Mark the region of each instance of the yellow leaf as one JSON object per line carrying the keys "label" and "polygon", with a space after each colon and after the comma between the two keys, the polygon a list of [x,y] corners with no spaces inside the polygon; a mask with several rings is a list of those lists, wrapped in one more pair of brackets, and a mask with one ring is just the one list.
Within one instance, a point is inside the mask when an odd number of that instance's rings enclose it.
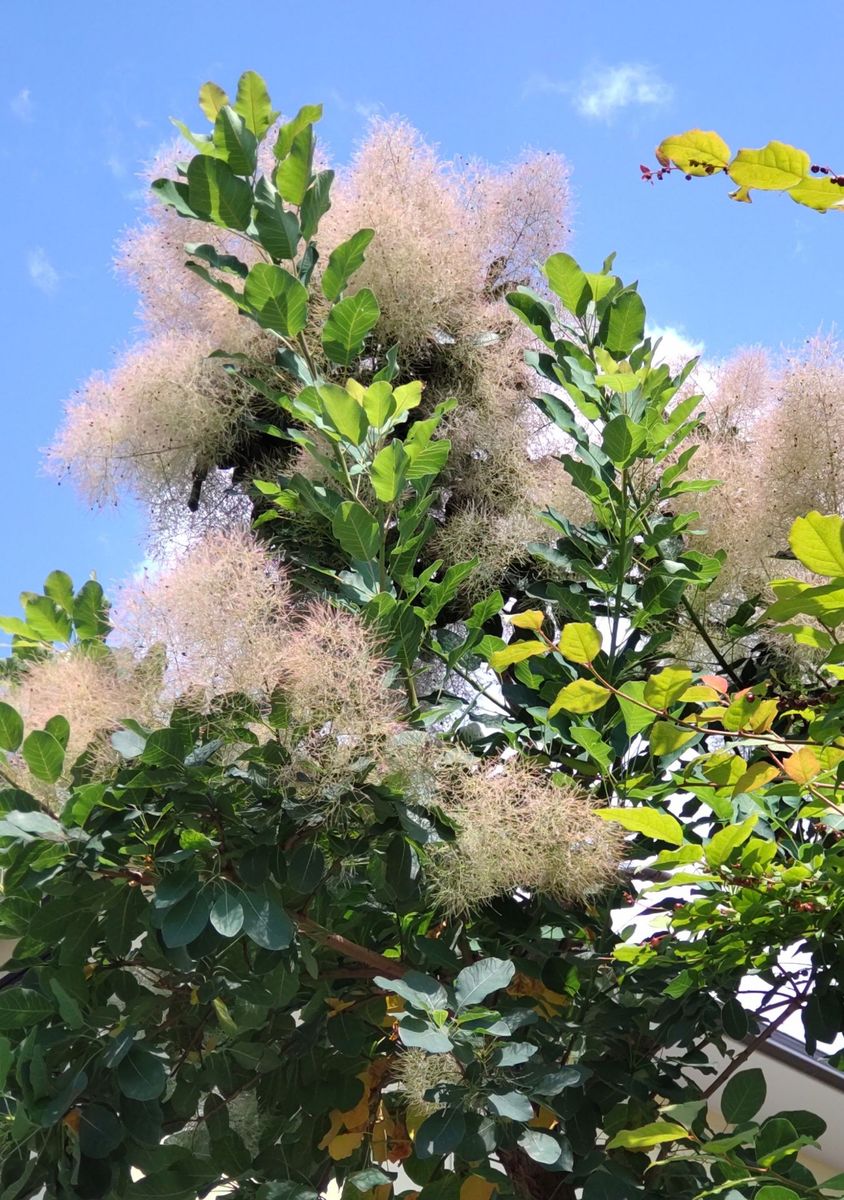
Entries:
{"label": "yellow leaf", "polygon": [[591,663],[601,650],[602,642],[601,636],[595,627],[587,623],[571,623],[564,626],[558,649],[567,660],[583,664]]}
{"label": "yellow leaf", "polygon": [[692,702],[710,702],[719,699],[719,692],[712,687],[701,684],[695,684],[688,688],[678,697],[678,701],[683,703]]}
{"label": "yellow leaf", "polygon": [[552,719],[561,710],[579,714],[590,713],[598,710],[606,704],[611,694],[609,689],[590,680],[579,678],[561,689],[548,711],[548,720]]}
{"label": "yellow leaf", "polygon": [[706,725],[713,721],[720,721],[727,710],[722,707],[711,707],[703,710],[686,718],[687,722],[702,725]]}
{"label": "yellow leaf", "polygon": [[832,210],[844,211],[844,188],[827,177],[809,175],[794,187],[788,190],[788,195],[796,202],[821,212]]}
{"label": "yellow leaf", "polygon": [[526,610],[526,611],[515,613],[509,616],[509,622],[517,628],[530,629],[537,632],[540,630],[545,618],[545,613],[539,610]]}
{"label": "yellow leaf", "polygon": [[360,382],[351,378],[346,381],[345,388],[349,395],[359,402],[362,402],[366,390]]}
{"label": "yellow leaf", "polygon": [[757,790],[769,782],[778,777],[780,773],[778,768],[765,762],[758,762],[749,767],[737,780],[732,794],[737,795]]}
{"label": "yellow leaf", "polygon": [[463,1183],[460,1190],[460,1200],[490,1200],[496,1184],[477,1175],[471,1175]]}
{"label": "yellow leaf", "polygon": [[737,202],[746,203],[752,203],[752,198],[749,189],[743,186],[738,188],[734,191],[729,193],[729,198]]}
{"label": "yellow leaf", "polygon": [[511,665],[525,660],[531,657],[548,653],[548,647],[542,642],[530,640],[509,643],[506,647],[491,654],[489,660],[493,669],[500,673]]}
{"label": "yellow leaf", "polygon": [[808,783],[820,773],[821,765],[817,756],[813,749],[808,746],[804,746],[783,761],[783,768],[790,778],[795,782],[802,785]]}
{"label": "yellow leaf", "polygon": [[325,998],[325,1003],[329,1011],[329,1019],[337,1015],[344,1010],[354,1006],[354,1001],[344,1001],[336,997],[330,996]]}
{"label": "yellow leaf", "polygon": [[220,997],[215,997],[212,1003],[220,1024],[228,1033],[232,1034],[237,1033],[238,1028],[227,1007]]}
{"label": "yellow leaf", "polygon": [[350,1157],[361,1145],[365,1135],[362,1131],[358,1133],[345,1133],[337,1135],[327,1145],[329,1156],[336,1162]]}
{"label": "yellow leaf", "polygon": [[664,167],[674,162],[685,174],[701,176],[713,173],[711,169],[720,170],[726,167],[730,158],[730,149],[716,132],[694,129],[681,134],[668,137],[661,142],[656,151],[657,158]]}
{"label": "yellow leaf", "polygon": [[81,1115],[79,1110],[74,1108],[68,1111],[62,1118],[62,1124],[67,1128],[78,1134],[81,1121]]}
{"label": "yellow leaf", "polygon": [[199,92],[199,105],[203,113],[211,123],[215,122],[220,110],[229,103],[229,99],[225,91],[219,85],[209,80],[201,86]]}
{"label": "yellow leaf", "polygon": [[529,1127],[549,1130],[556,1127],[560,1122],[554,1113],[543,1105],[540,1105],[538,1115],[528,1122]]}
{"label": "yellow leaf", "polygon": [[777,141],[770,141],[766,146],[759,149],[740,149],[729,167],[728,174],[741,187],[762,190],[787,190],[796,186],[809,174],[810,160],[808,153],[793,146]]}

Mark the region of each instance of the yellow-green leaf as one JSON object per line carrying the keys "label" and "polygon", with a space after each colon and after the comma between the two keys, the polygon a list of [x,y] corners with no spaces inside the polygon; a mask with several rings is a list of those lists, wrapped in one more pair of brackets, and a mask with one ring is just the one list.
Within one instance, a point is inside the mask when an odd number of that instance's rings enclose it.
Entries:
{"label": "yellow-green leaf", "polygon": [[828,577],[844,576],[844,519],[836,515],[823,515],[815,510],[802,517],[798,517],[792,526],[789,537],[789,545],[800,562],[810,570]]}
{"label": "yellow-green leaf", "polygon": [[628,393],[634,391],[640,384],[644,377],[644,372],[637,372],[633,373],[621,373],[597,375],[594,382],[597,386],[606,388],[617,393]]}
{"label": "yellow-green leaf", "polygon": [[681,697],[692,682],[693,676],[690,669],[679,667],[668,667],[648,678],[644,691],[644,700],[653,707],[662,710],[667,708]]}
{"label": "yellow-green leaf", "polygon": [[562,688],[548,710],[548,719],[552,718],[559,712],[563,710],[578,714],[590,713],[598,710],[604,706],[610,698],[611,692],[605,687],[587,679],[578,679]]}
{"label": "yellow-green leaf", "polygon": [[541,628],[545,618],[545,613],[539,610],[527,610],[509,615],[509,620],[512,625],[518,628],[529,629],[538,632]]}
{"label": "yellow-green leaf", "polygon": [[680,1125],[666,1122],[654,1122],[632,1130],[621,1130],[606,1145],[607,1149],[621,1148],[633,1150],[646,1149],[662,1143],[692,1138],[690,1134]]}
{"label": "yellow-green leaf", "polygon": [[566,659],[581,664],[591,663],[601,650],[602,644],[601,636],[595,627],[587,623],[571,623],[564,626],[559,645],[559,650]]}
{"label": "yellow-green leaf", "polygon": [[698,735],[696,729],[688,730],[666,721],[657,721],[654,725],[650,735],[650,747],[654,756],[660,757],[676,752],[682,748]]}
{"label": "yellow-green leaf", "polygon": [[735,784],[732,794],[737,795],[757,790],[778,777],[780,773],[779,768],[764,762],[757,762],[740,775]]}
{"label": "yellow-green leaf", "polygon": [[202,85],[199,91],[199,105],[203,113],[213,125],[216,120],[217,116],[221,109],[230,102],[226,92],[218,85],[211,80]]}
{"label": "yellow-green leaf", "polygon": [[728,169],[729,176],[741,187],[763,190],[786,190],[794,188],[809,174],[810,160],[808,153],[788,144],[771,140],[766,146],[759,149],[740,149]]}
{"label": "yellow-green leaf", "polygon": [[694,129],[681,134],[670,136],[663,140],[657,148],[656,155],[661,164],[665,166],[672,162],[686,174],[702,176],[712,173],[708,168],[719,170],[726,168],[730,158],[730,148],[716,132]]}
{"label": "yellow-green leaf", "polygon": [[728,860],[734,851],[748,839],[757,821],[758,813],[752,813],[743,823],[731,825],[717,832],[704,847],[704,856],[709,866],[716,868],[723,866]]}
{"label": "yellow-green leaf", "polygon": [[415,380],[395,388],[394,397],[397,413],[402,413],[418,406],[421,401],[424,382]]}
{"label": "yellow-green leaf", "polygon": [[684,703],[693,702],[700,702],[709,703],[719,699],[720,694],[716,689],[704,684],[696,684],[686,689],[678,698],[679,701]]}
{"label": "yellow-green leaf", "polygon": [[746,764],[744,759],[739,755],[729,751],[717,751],[705,761],[702,769],[705,777],[717,787],[730,787],[746,772]]}
{"label": "yellow-green leaf", "polygon": [[396,410],[396,406],[391,385],[385,381],[377,381],[364,390],[358,384],[356,390],[352,390],[352,380],[346,383],[347,391],[361,401],[371,426],[377,429],[383,427]]}
{"label": "yellow-green leaf", "polygon": [[596,815],[606,820],[618,823],[631,832],[641,833],[654,840],[661,841],[674,846],[683,845],[683,830],[679,821],[669,813],[644,806],[631,808],[612,808],[595,810]]}
{"label": "yellow-green leaf", "polygon": [[832,210],[844,211],[844,188],[834,182],[828,177],[809,175],[794,187],[788,190],[788,194],[795,202],[821,212]]}
{"label": "yellow-green leaf", "polygon": [[617,277],[610,275],[599,273],[583,272],[587,280],[595,302],[599,302],[607,295],[611,292],[618,282]]}
{"label": "yellow-green leaf", "polygon": [[524,640],[522,641],[512,642],[502,649],[493,652],[489,657],[490,664],[494,670],[500,673],[508,667],[516,663],[521,662],[533,656],[541,655],[548,652],[548,648],[543,642],[532,640]]}
{"label": "yellow-green leaf", "polygon": [[650,726],[654,720],[654,713],[643,705],[645,682],[641,681],[629,681],[621,686],[620,693],[617,698],[623,715],[626,731],[629,737],[639,733]]}

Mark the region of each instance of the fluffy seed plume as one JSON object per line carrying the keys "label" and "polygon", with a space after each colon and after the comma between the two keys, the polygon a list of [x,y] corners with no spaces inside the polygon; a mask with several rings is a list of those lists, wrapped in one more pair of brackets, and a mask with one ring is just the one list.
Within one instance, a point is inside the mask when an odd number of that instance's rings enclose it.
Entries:
{"label": "fluffy seed plume", "polygon": [[213,697],[232,692],[264,695],[277,686],[283,675],[290,618],[290,597],[287,581],[274,558],[245,530],[212,533],[167,568],[125,588],[116,605],[113,619],[119,639],[140,651],[162,644],[166,649],[165,689],[172,696],[189,696],[203,708]]}
{"label": "fluffy seed plume", "polygon": [[214,344],[198,333],[165,333],[129,351],[110,375],[96,374],[67,406],[64,423],[49,457],[55,470],[67,469],[83,494],[94,504],[111,503],[126,491],[145,502],[164,494],[175,494],[184,510],[190,495],[192,477],[198,465],[212,466],[237,437],[237,426],[248,402],[248,391],[232,379],[219,360],[208,359]]}
{"label": "fluffy seed plume", "polygon": [[549,777],[516,758],[456,776],[452,792],[443,795],[442,806],[459,826],[456,841],[435,846],[431,867],[431,884],[438,902],[446,911],[460,913],[521,889],[539,893],[561,901],[583,901],[605,888],[616,875],[622,851],[622,835],[593,814],[594,798],[572,784],[556,785]]}
{"label": "fluffy seed plume", "polygon": [[128,653],[93,656],[78,647],[29,664],[20,679],[9,689],[7,699],[21,714],[28,731],[43,728],[53,716],[64,716],[71,727],[64,761],[68,769],[83,751],[94,743],[94,754],[107,754],[107,735],[119,726],[121,719],[129,716],[141,722],[153,719],[158,709],[159,674],[154,663],[137,661]]}
{"label": "fluffy seed plume", "polygon": [[463,1077],[459,1064],[451,1054],[431,1054],[421,1048],[405,1048],[395,1058],[391,1072],[391,1077],[404,1099],[412,1119],[420,1120],[443,1107],[442,1103],[424,1098],[427,1092],[440,1084],[456,1084],[462,1082]]}
{"label": "fluffy seed plume", "polygon": [[832,338],[815,337],[777,371],[772,370],[765,355],[758,351],[743,352],[722,370],[714,399],[707,406],[705,423],[708,434],[691,464],[696,477],[721,480],[719,488],[687,497],[686,506],[700,511],[705,536],[693,539],[694,548],[712,553],[721,547],[727,551],[727,561],[711,596],[728,600],[764,587],[768,580],[787,573],[775,555],[786,547],[789,530],[796,517],[815,508],[825,512],[844,512],[844,357]]}
{"label": "fluffy seed plume", "polygon": [[333,731],[370,742],[397,730],[401,707],[397,691],[390,687],[387,662],[384,658],[375,635],[358,617],[324,603],[315,603],[297,620],[285,646],[282,674],[282,683],[295,720],[313,729],[329,723]]}

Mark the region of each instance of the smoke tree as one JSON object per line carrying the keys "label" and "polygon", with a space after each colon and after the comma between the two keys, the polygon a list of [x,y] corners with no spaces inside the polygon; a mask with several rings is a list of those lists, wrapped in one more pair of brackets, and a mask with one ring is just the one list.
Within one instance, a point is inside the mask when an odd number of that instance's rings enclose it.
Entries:
{"label": "smoke tree", "polygon": [[[135,236],[133,255],[153,337],[76,398],[56,450],[96,499],[130,488],[149,500],[155,539],[181,548],[109,604],[93,579],[78,588],[59,570],[1,626],[13,638],[1,708],[0,935],[15,945],[0,987],[0,1197],[190,1199],[215,1189],[256,1200],[312,1200],[332,1186],[348,1200],[419,1194],[423,1200],[719,1195],[776,1200],[842,1194],[844,1178],[819,1184],[797,1155],[825,1132],[816,1115],[795,1111],[764,1117],[765,1075],[747,1059],[786,1018],[801,1013],[810,1051],[844,1031],[841,867],[844,523],[832,504],[797,515],[782,537],[795,574],[745,595],[740,574],[718,591],[727,558],[695,506],[718,503],[715,482],[692,470],[696,450],[748,426],[721,404],[702,417],[689,363],[676,370],[660,360],[636,286],[543,245],[561,227],[545,200],[565,183],[558,164],[448,175],[404,126],[377,130],[334,209],[333,173],[315,155],[316,105],[280,122],[260,77],[247,72],[233,102],[213,83],[199,93],[210,134],[185,133],[197,153],[153,183],[166,217]],[[754,649],[772,642],[789,654],[789,686]],[[449,262],[426,258],[432,228],[454,243]],[[736,999],[749,980],[765,994],[756,1013]],[[154,256],[144,246],[174,259],[160,280]],[[400,208],[408,177],[419,210]],[[789,968],[781,951],[796,944],[803,959]]]}

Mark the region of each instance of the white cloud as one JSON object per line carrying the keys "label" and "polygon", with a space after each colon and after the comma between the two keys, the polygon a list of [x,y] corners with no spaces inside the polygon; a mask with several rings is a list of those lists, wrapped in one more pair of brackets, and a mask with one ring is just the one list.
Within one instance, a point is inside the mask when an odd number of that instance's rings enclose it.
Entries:
{"label": "white cloud", "polygon": [[631,106],[645,106],[664,105],[672,99],[672,88],[650,68],[643,64],[629,63],[607,68],[597,68],[584,77],[576,89],[574,96],[574,106],[581,115],[595,120],[610,120],[618,110]]}
{"label": "white cloud", "polygon": [[14,116],[24,122],[28,122],[32,120],[33,110],[30,88],[22,88],[11,100],[9,106]]}
{"label": "white cloud", "polygon": [[540,93],[570,96],[573,106],[579,114],[589,119],[608,121],[620,110],[627,107],[664,105],[672,99],[673,89],[651,68],[644,64],[626,63],[611,67],[595,66],[588,71],[576,82],[554,79],[544,74],[535,74],[528,78],[523,87],[523,96]]}
{"label": "white cloud", "polygon": [[672,363],[701,355],[704,350],[705,342],[694,340],[686,336],[682,330],[672,326],[649,325],[646,330],[647,336],[654,340],[660,339],[661,343],[657,355],[657,361]]}
{"label": "white cloud", "polygon": [[[705,346],[704,342],[689,338],[682,329],[672,326],[662,326],[647,324],[646,335],[654,341],[661,340],[655,358],[655,364],[667,363],[674,371],[684,365],[690,358],[703,356]],[[702,358],[694,370],[691,377],[694,387],[707,398],[711,396],[717,387],[718,367]]]}
{"label": "white cloud", "polygon": [[36,288],[48,295],[53,294],[57,288],[61,277],[51,262],[43,247],[36,247],[27,254],[27,268],[30,279]]}
{"label": "white cloud", "polygon": [[118,155],[113,153],[105,161],[105,165],[112,175],[117,179],[124,178],[127,172],[125,164]]}

